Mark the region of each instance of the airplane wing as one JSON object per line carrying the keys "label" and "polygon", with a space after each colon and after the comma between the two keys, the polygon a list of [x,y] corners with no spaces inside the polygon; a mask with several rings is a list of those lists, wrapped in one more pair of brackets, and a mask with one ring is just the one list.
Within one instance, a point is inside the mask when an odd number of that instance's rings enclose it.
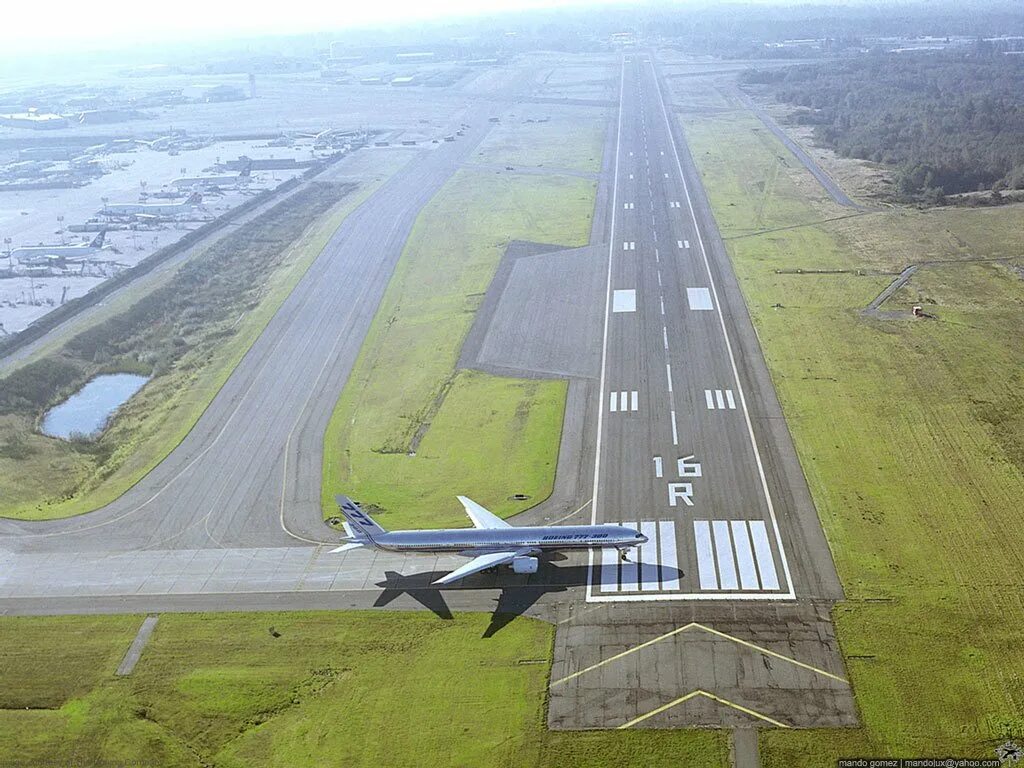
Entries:
{"label": "airplane wing", "polygon": [[499,518],[485,508],[468,498],[463,496],[458,496],[459,500],[463,505],[467,514],[470,518],[476,528],[487,529],[511,527],[509,523]]}
{"label": "airplane wing", "polygon": [[356,549],[361,549],[365,546],[360,542],[350,542],[329,551],[329,554],[333,554],[342,553]]}
{"label": "airplane wing", "polygon": [[436,585],[445,585],[486,569],[509,563],[523,553],[519,551],[507,551],[481,555],[477,557],[443,577],[432,583]]}

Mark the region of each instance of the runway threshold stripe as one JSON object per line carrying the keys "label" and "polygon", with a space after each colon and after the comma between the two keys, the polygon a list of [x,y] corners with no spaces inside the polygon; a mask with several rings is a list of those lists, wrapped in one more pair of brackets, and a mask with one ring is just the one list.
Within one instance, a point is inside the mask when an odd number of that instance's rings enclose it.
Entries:
{"label": "runway threshold stripe", "polygon": [[618,391],[612,391],[610,394],[610,412],[617,412],[618,395]]}
{"label": "runway threshold stripe", "polygon": [[[624,560],[618,559],[619,579],[622,591],[636,591],[638,587],[637,583],[638,579],[638,568],[636,563],[632,560]],[[636,559],[637,555],[631,556]],[[623,522],[618,525],[625,525]],[[634,550],[635,553],[640,550]]]}
{"label": "runway threshold stripe", "polygon": [[712,525],[717,562],[718,566],[720,585],[723,590],[737,590],[739,585],[737,577],[728,520],[715,520]]}
{"label": "runway threshold stripe", "polygon": [[716,388],[715,393],[717,408],[720,409],[724,409],[725,407],[722,390],[717,390]]}
{"label": "runway threshold stripe", "polygon": [[653,521],[643,521],[640,527],[641,533],[648,537],[648,542],[637,550],[642,553],[639,558],[640,562],[640,589],[644,591],[659,590],[657,524]]}
{"label": "runway threshold stripe", "polygon": [[659,557],[661,585],[663,590],[678,590],[680,586],[680,574],[678,566],[678,559],[675,526],[674,521],[660,521],[658,524],[660,557]]}
{"label": "runway threshold stripe", "polygon": [[613,548],[607,548],[602,550],[600,574],[600,590],[604,592],[617,592],[619,589],[618,578],[618,569],[619,557],[618,550]]}
{"label": "runway threshold stripe", "polygon": [[740,575],[740,588],[746,590],[757,590],[759,586],[755,563],[746,521],[740,520],[734,520],[730,522],[737,563]]}
{"label": "runway threshold stripe", "polygon": [[767,590],[776,590],[780,588],[765,524],[761,519],[749,522],[750,530],[753,540],[754,548],[762,589]]}
{"label": "runway threshold stripe", "polygon": [[698,561],[698,573],[700,588],[706,590],[717,590],[718,586],[711,541],[711,533],[708,521],[696,520],[693,522],[694,532],[694,539]]}
{"label": "runway threshold stripe", "polygon": [[714,410],[714,404],[712,392],[710,389],[704,389],[707,409]]}
{"label": "runway threshold stripe", "polygon": [[736,407],[733,391],[731,389],[727,389],[725,392],[728,405],[730,409],[735,409]]}

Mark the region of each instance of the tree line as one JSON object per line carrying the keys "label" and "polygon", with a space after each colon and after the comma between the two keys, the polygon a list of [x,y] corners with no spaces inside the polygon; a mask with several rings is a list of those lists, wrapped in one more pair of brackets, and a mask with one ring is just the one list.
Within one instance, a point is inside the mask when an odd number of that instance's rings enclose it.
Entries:
{"label": "tree line", "polygon": [[799,107],[793,118],[800,123],[813,125],[815,140],[845,156],[896,166],[896,196],[903,201],[939,202],[948,194],[985,190],[1024,189],[1024,56],[974,53],[968,54],[882,54],[853,59],[770,70],[751,70],[741,74],[741,84],[767,86],[776,100]]}

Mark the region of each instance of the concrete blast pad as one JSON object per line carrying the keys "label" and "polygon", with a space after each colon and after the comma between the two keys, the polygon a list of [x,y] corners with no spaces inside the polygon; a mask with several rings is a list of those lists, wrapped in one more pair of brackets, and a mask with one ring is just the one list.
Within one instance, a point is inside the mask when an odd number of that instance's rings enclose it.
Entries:
{"label": "concrete blast pad", "polygon": [[654,728],[707,727],[852,727],[858,724],[854,700],[828,613],[831,603],[806,601],[795,604],[746,604],[653,606],[649,603],[580,609],[574,618],[558,626],[550,687],[549,728],[561,730],[631,727]]}

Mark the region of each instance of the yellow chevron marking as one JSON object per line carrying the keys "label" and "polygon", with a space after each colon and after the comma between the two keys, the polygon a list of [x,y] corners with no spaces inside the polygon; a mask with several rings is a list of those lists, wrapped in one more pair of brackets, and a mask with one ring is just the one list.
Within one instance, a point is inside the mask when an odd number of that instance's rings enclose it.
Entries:
{"label": "yellow chevron marking", "polygon": [[712,628],[695,622],[692,622],[626,650],[555,681],[551,682],[551,687],[559,685],[598,668],[641,650],[654,644],[692,628],[697,628],[765,654],[843,683],[849,684],[845,678],[814,666]]}
{"label": "yellow chevron marking", "polygon": [[702,696],[714,701],[732,708],[781,728],[790,728],[792,727],[761,713],[703,690],[697,689],[617,727],[619,729],[625,729],[633,726],[697,696]]}

